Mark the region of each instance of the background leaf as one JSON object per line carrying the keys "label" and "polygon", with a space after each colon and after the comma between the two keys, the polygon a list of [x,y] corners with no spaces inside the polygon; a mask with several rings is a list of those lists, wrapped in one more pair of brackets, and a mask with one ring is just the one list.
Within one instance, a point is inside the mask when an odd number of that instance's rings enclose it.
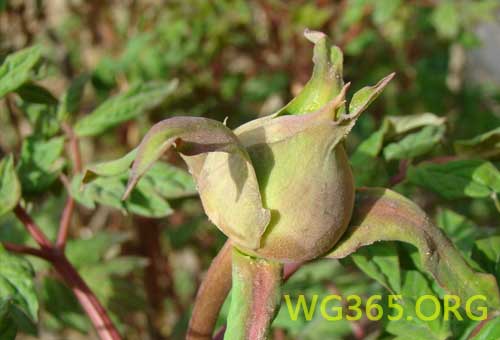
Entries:
{"label": "background leaf", "polygon": [[487,322],[476,335],[471,338],[473,340],[485,340],[496,339],[500,337],[500,317],[495,317],[495,318]]}
{"label": "background leaf", "polygon": [[21,187],[16,173],[14,167],[13,159],[12,155],[9,155],[0,160],[0,216],[12,210],[17,204],[21,196]]}
{"label": "background leaf", "polygon": [[135,154],[135,150],[122,158],[114,161],[99,164],[89,167],[86,172],[87,180],[80,175],[74,177],[72,181],[72,194],[75,199],[89,208],[94,208],[96,204],[107,205],[125,211],[147,217],[164,217],[169,215],[173,212],[167,200],[191,196],[196,194],[195,186],[191,176],[186,171],[166,163],[158,162],[153,165],[139,181],[137,186],[132,190],[131,194],[125,201],[121,199],[125,191],[129,173],[128,169]]}
{"label": "background leaf", "polygon": [[493,274],[500,282],[500,235],[494,235],[482,238],[476,241],[473,248],[472,253],[472,259],[476,260],[481,266],[485,270]]}
{"label": "background leaf", "polygon": [[17,52],[8,56],[0,67],[0,98],[17,89],[31,78],[33,69],[39,61],[41,57],[41,48],[35,45]]}
{"label": "background leaf", "polygon": [[168,83],[150,83],[138,84],[133,86],[123,93],[119,94],[103,103],[92,112],[78,121],[75,126],[75,132],[80,136],[94,136],[106,130],[123,122],[131,119],[160,104],[168,95],[174,91],[177,85],[176,80]]}
{"label": "background leaf", "polygon": [[36,137],[29,137],[24,140],[21,151],[20,160],[18,166],[18,172],[22,187],[24,193],[33,193],[40,192],[48,188],[58,176],[64,165],[64,161],[60,158],[64,147],[64,137],[57,137],[47,140]]}
{"label": "background leaf", "polygon": [[[439,318],[429,321],[421,320],[416,314],[416,300],[420,297],[426,295],[437,296],[430,286],[426,278],[419,271],[407,271],[405,274],[402,293],[403,301],[399,302],[403,307],[405,315],[399,320],[388,321],[387,328],[387,332],[397,335],[395,339],[404,340],[402,339],[419,340],[424,339],[444,340],[449,338],[451,334],[449,327],[449,322]],[[435,309],[434,303],[422,303],[419,309],[423,315],[432,315]]]}
{"label": "background leaf", "polygon": [[351,256],[351,257],[354,262],[362,271],[385,287],[394,294],[401,292],[401,279],[400,266],[397,249],[394,244],[386,243],[381,243],[379,244],[375,244],[370,247],[364,248],[361,249]]}
{"label": "background leaf", "polygon": [[[38,302],[33,281],[34,272],[29,262],[17,256],[12,255],[6,252],[3,247],[0,247],[0,307],[2,319],[0,321],[0,331],[4,332],[9,336],[13,333],[12,326],[20,330],[33,334],[37,333],[35,323],[37,321],[38,307]],[[6,326],[9,322],[11,326]]]}
{"label": "background leaf", "polygon": [[454,143],[455,150],[458,154],[470,157],[495,158],[500,155],[500,127],[470,139],[466,140],[459,140]]}
{"label": "background leaf", "polygon": [[22,85],[18,88],[17,88],[16,92],[24,101],[37,104],[57,105],[58,101],[53,95],[50,91],[43,87],[32,82],[27,82]]}
{"label": "background leaf", "polygon": [[476,198],[487,197],[494,193],[500,192],[500,172],[490,163],[479,160],[459,160],[441,164],[424,163],[416,167],[410,167],[407,176],[408,180],[413,184],[418,185],[435,192],[447,199],[453,199],[465,197],[472,197]]}
{"label": "background leaf", "polygon": [[439,127],[427,126],[417,133],[413,133],[408,135],[399,141],[388,145],[384,149],[384,156],[387,160],[402,159],[409,159],[417,157],[427,153],[435,148],[436,144],[443,138],[444,132],[444,127],[440,126]]}
{"label": "background leaf", "polygon": [[84,73],[78,76],[72,81],[70,85],[66,90],[61,97],[57,112],[57,116],[60,121],[65,120],[68,116],[77,114],[80,108],[81,103],[84,91],[85,85],[89,79],[89,75]]}

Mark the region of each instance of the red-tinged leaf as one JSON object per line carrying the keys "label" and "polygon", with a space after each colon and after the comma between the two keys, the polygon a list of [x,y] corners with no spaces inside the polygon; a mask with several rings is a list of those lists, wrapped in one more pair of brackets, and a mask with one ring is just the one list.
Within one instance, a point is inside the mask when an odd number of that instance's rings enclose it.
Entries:
{"label": "red-tinged leaf", "polygon": [[175,144],[177,149],[186,161],[196,182],[205,211],[212,222],[237,244],[253,249],[259,246],[261,237],[269,223],[270,217],[270,212],[263,208],[262,201],[254,169],[248,154],[231,130],[218,121],[197,117],[175,117],[163,121],[155,125],[144,138],[138,148],[137,156],[132,167],[131,175],[124,198],[128,196],[139,179],[166,150]]}
{"label": "red-tinged leaf", "polygon": [[451,242],[441,231],[431,223],[428,217],[417,205],[397,193],[387,189],[379,188],[366,188],[358,190],[355,208],[350,226],[344,236],[327,257],[337,259],[346,257],[361,247],[369,245],[379,241],[400,241],[412,244],[419,250],[422,265],[437,281],[448,292],[459,296],[463,305],[471,298],[476,295],[482,295],[488,300],[484,302],[489,308],[496,310],[500,309],[500,300],[498,286],[495,278],[490,274],[476,272],[468,265],[459,252]]}

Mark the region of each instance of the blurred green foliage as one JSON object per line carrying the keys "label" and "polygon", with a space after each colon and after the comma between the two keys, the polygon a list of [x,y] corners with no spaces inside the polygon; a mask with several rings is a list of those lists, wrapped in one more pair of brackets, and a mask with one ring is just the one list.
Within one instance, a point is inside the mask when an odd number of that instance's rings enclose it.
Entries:
{"label": "blurred green foliage", "polygon": [[[127,339],[154,339],[183,338],[198,283],[224,238],[206,219],[182,162],[172,153],[149,172],[128,201],[121,201],[127,175],[122,172],[91,183],[85,192],[78,185],[83,174],[75,174],[74,152],[68,147],[68,126],[80,137],[83,166],[123,156],[134,147],[154,122],[177,114],[226,119],[230,128],[278,109],[298,92],[310,75],[312,47],[301,35],[306,27],[326,32],[345,53],[345,79],[356,84],[373,84],[384,75],[396,71],[396,78],[359,122],[347,143],[358,186],[390,186],[419,203],[438,223],[474,267],[494,274],[500,280],[499,194],[500,190],[500,81],[477,77],[486,66],[471,57],[486,44],[478,29],[498,18],[498,0],[378,0],[296,1],[260,0],[85,1],[1,0],[0,5],[0,135],[0,240],[32,245],[29,237],[10,211],[21,198],[47,235],[54,237],[66,194],[65,185],[80,204],[72,220],[68,256],[109,310]],[[28,257],[29,262],[0,250],[0,338],[13,338],[17,329],[44,337],[52,332],[67,338],[93,331],[74,297],[44,262]],[[341,264],[325,260],[305,266],[284,287],[289,294],[324,295],[335,290],[343,295],[402,294],[411,306],[416,296],[427,292],[441,297],[443,293],[427,276],[421,275],[415,249],[401,244],[384,243]],[[357,337],[361,328],[365,339],[467,339],[477,321],[390,321],[328,322],[320,318],[292,322],[282,308],[274,324],[276,340],[283,332],[287,339],[343,339]],[[477,339],[497,340],[500,327],[497,319],[477,334]],[[21,290],[10,289],[17,279],[29,283]]]}

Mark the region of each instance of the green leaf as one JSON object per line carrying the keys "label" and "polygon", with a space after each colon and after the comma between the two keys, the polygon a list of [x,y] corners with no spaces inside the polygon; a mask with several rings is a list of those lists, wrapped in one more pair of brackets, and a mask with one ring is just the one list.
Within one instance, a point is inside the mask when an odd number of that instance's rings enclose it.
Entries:
{"label": "green leaf", "polygon": [[95,209],[96,205],[90,190],[86,187],[82,186],[83,175],[77,174],[72,178],[70,188],[69,194],[79,203],[90,209]]}
{"label": "green leaf", "polygon": [[377,98],[392,79],[395,75],[395,73],[392,73],[380,80],[376,85],[370,86],[366,86],[356,92],[351,99],[349,106],[349,115],[341,115],[339,119],[339,123],[342,124],[345,122],[349,123],[355,121],[359,117],[361,113],[365,111],[368,106]]}
{"label": "green leaf", "polygon": [[495,235],[487,237],[477,240],[475,243],[472,250],[472,259],[479,263],[484,270],[491,273],[496,276],[497,280],[500,280],[500,235]]}
{"label": "green leaf", "polygon": [[478,226],[471,221],[466,219],[465,217],[449,209],[440,209],[436,217],[436,224],[442,229],[464,255],[469,255],[475,241],[480,234]]}
{"label": "green leaf", "polygon": [[385,135],[389,129],[389,125],[387,120],[385,120],[379,130],[373,133],[367,138],[362,142],[359,145],[353,154],[351,160],[355,159],[364,155],[372,157],[376,157],[382,149]]}
{"label": "green leaf", "polygon": [[397,249],[393,244],[383,243],[385,244],[375,244],[370,247],[360,249],[351,256],[355,264],[367,275],[374,279],[393,293],[399,293],[401,290],[401,279],[400,266]]}
{"label": "green leaf", "polygon": [[[126,276],[143,270],[147,262],[144,258],[128,256],[105,259],[101,258],[97,263],[80,264],[79,269],[80,274],[110,314],[114,321],[117,322],[117,317],[128,316],[136,310],[145,308],[144,288]],[[88,317],[83,312],[79,303],[75,298],[73,293],[63,284],[51,278],[45,278],[42,290],[42,296],[46,304],[44,309],[54,318],[49,322],[56,327],[70,327],[84,333],[88,331],[90,327]]]}
{"label": "green leaf", "polygon": [[38,46],[33,46],[19,51],[8,56],[0,67],[0,98],[4,96],[8,93],[14,91],[26,82],[29,81],[32,75],[32,70],[41,58],[41,48]]}
{"label": "green leaf", "polygon": [[17,327],[15,323],[12,319],[10,315],[11,304],[11,300],[0,300],[0,338],[7,340],[15,340],[17,333]]}
{"label": "green leaf", "polygon": [[435,145],[440,142],[444,135],[445,128],[442,126],[427,126],[420,131],[408,135],[399,141],[386,146],[384,150],[384,157],[388,160],[398,160],[418,157],[429,152],[434,149]]}
{"label": "green leaf", "polygon": [[380,129],[373,133],[367,138],[359,144],[355,151],[350,158],[351,165],[353,169],[354,176],[357,188],[358,187],[369,185],[384,185],[387,176],[387,172],[382,160],[377,157],[382,149],[385,135],[389,128],[389,123],[385,119]]}
{"label": "green leaf", "polygon": [[104,162],[99,163],[88,166],[85,170],[83,178],[81,183],[88,183],[100,176],[106,177],[119,175],[129,170],[137,154],[137,148],[132,150],[124,156],[118,159],[110,161]]}
{"label": "green leaf", "polygon": [[47,140],[37,137],[32,136],[27,138],[23,141],[18,169],[19,176],[22,186],[23,193],[35,193],[40,192],[48,188],[58,176],[64,165],[64,160],[60,158],[64,147],[64,137],[57,137]]}
{"label": "green leaf", "polygon": [[[421,320],[415,312],[417,309],[416,302],[421,296],[428,295],[436,296],[437,295],[431,288],[425,277],[419,271],[405,271],[403,288],[401,294],[404,300],[395,302],[402,305],[405,315],[399,320],[389,321],[386,328],[387,331],[397,336],[395,339],[401,340],[405,339],[412,340],[419,340],[423,339],[434,340],[444,340],[449,339],[451,333],[448,321],[444,321],[441,317],[429,321]],[[426,301],[419,306],[418,310],[425,315],[431,315],[435,310],[434,302]]]}
{"label": "green leaf", "polygon": [[[166,199],[172,199],[190,196],[197,194],[196,187],[191,175],[184,170],[164,162],[155,162],[141,179],[140,181],[149,186],[148,188]],[[87,167],[84,173],[82,183],[89,183],[100,176],[103,177],[115,176],[127,173],[131,165],[137,154],[137,149],[134,149],[121,158],[106,162],[99,163]]]}
{"label": "green leaf", "polygon": [[13,156],[10,155],[3,158],[0,162],[0,216],[12,210],[17,204],[20,199],[21,195],[21,187],[14,166]]}
{"label": "green leaf", "polygon": [[66,254],[69,261],[77,267],[80,267],[84,265],[91,265],[99,263],[112,248],[120,245],[130,239],[130,235],[125,233],[121,233],[101,231],[88,238],[81,238],[68,241],[66,249]]}
{"label": "green leaf", "polygon": [[474,340],[488,340],[499,339],[500,337],[500,317],[497,316],[491,320],[487,321],[482,327],[480,331],[474,336],[469,339]]}
{"label": "green leaf", "polygon": [[245,255],[234,249],[232,260],[232,280],[231,303],[225,337],[227,339],[266,339],[270,329],[271,323],[275,316],[281,301],[281,297],[282,265],[277,262],[273,262],[263,259],[255,258]]}
{"label": "green leaf", "polygon": [[57,119],[56,112],[56,107],[52,105],[32,103],[24,101],[21,104],[21,108],[26,114],[31,126],[33,131],[33,135],[45,137],[49,138],[55,135],[59,132],[60,128],[60,123]]}
{"label": "green leaf", "polygon": [[130,314],[130,312],[140,309],[144,310],[145,306],[145,298],[143,293],[144,289],[133,281],[126,277],[132,272],[141,272],[147,264],[147,260],[143,258],[132,256],[122,256],[106,260],[96,264],[80,267],[80,274],[107,309],[117,316]]}
{"label": "green leaf", "polygon": [[474,172],[472,176],[473,180],[487,187],[492,191],[499,193],[500,191],[500,172],[491,162],[485,162],[479,166]]}
{"label": "green leaf", "polygon": [[444,129],[443,125],[446,120],[430,113],[417,114],[404,116],[389,116],[384,119],[380,128],[360,143],[350,159],[355,176],[356,186],[378,185],[382,186],[387,183],[388,176],[385,164],[378,156],[383,147],[385,139],[390,139],[416,129],[425,128],[421,131],[405,137],[400,141],[388,145],[384,151],[387,159],[399,158],[403,159],[409,157],[405,152],[409,151],[413,156],[417,156],[430,150],[437,140],[426,140],[429,134],[435,139],[441,135]]}
{"label": "green leaf", "polygon": [[426,214],[411,201],[398,194],[387,189],[378,188],[370,189],[358,189],[355,208],[349,229],[327,257],[334,258],[343,258],[353,253],[361,247],[366,246],[378,241],[399,241],[412,244],[418,249],[422,266],[427,271],[434,277],[438,284],[451,294],[458,295],[463,303],[476,294],[488,297],[487,306],[495,310],[500,310],[500,295],[494,275],[474,272],[451,242],[444,235],[439,228],[433,226]]}
{"label": "green leaf", "polygon": [[192,196],[197,194],[196,186],[192,176],[184,170],[164,162],[157,162],[146,172],[141,181],[145,182],[149,182],[156,192],[161,196],[168,199],[173,199]]}
{"label": "green leaf", "polygon": [[407,178],[409,182],[437,193],[447,199],[452,199],[466,197],[480,198],[489,196],[494,192],[500,192],[500,173],[492,164],[485,161],[477,160],[459,160],[441,164],[423,163],[415,167],[410,167],[407,174]]}
{"label": "green leaf", "polygon": [[132,192],[128,199],[124,201],[122,199],[126,189],[126,185],[128,176],[128,171],[119,175],[104,177],[100,177],[86,184],[82,185],[82,176],[80,175],[73,177],[71,185],[71,195],[80,203],[92,209],[98,204],[109,206],[120,210],[123,212],[128,212],[147,217],[158,218],[170,215],[173,211],[168,203],[156,190],[149,182],[141,180],[138,185]]}
{"label": "green leaf", "polygon": [[[3,314],[3,318],[0,322],[0,330],[7,317],[18,329],[31,334],[36,334],[36,329],[35,323],[37,319],[38,309],[38,302],[33,281],[34,275],[33,269],[28,261],[20,257],[9,254],[4,248],[0,246],[0,304],[4,310],[0,314]],[[11,332],[10,329],[5,332]]]}
{"label": "green leaf", "polygon": [[44,310],[54,318],[58,326],[63,327],[69,327],[85,333],[90,329],[90,323],[87,316],[84,314],[78,301],[71,290],[62,283],[49,277],[45,277],[43,283],[41,290],[41,296],[45,302],[44,306]]}
{"label": "green leaf", "polygon": [[105,262],[104,267],[107,274],[111,276],[125,276],[130,274],[136,270],[141,269],[147,266],[148,260],[145,258],[137,256],[121,256],[112,259]]}
{"label": "green leaf", "polygon": [[126,212],[124,202],[120,199],[125,190],[125,183],[123,179],[117,176],[100,178],[84,186],[81,185],[82,181],[82,175],[78,175],[73,177],[71,185],[71,195],[80,203],[91,209],[95,209],[96,203],[100,204],[118,209],[124,212]]}
{"label": "green leaf", "polygon": [[488,158],[494,158],[500,156],[500,127],[475,137],[471,139],[465,140],[459,140],[454,143],[454,147],[457,154],[469,157]]}
{"label": "green leaf", "polygon": [[158,218],[167,216],[173,213],[173,211],[168,202],[158,194],[153,186],[141,179],[124,204],[127,211],[135,214],[150,217],[156,217]]}
{"label": "green leaf", "polygon": [[50,91],[43,87],[32,82],[27,82],[19,87],[16,91],[17,93],[24,101],[37,104],[58,105],[58,100],[53,95]]}
{"label": "green leaf", "polygon": [[83,95],[85,85],[90,78],[89,74],[81,74],[73,80],[68,88],[61,97],[57,112],[57,116],[59,121],[63,121],[67,119],[69,115],[74,115],[78,113]]}
{"label": "green leaf", "polygon": [[445,118],[437,116],[431,113],[420,113],[416,114],[401,116],[389,116],[384,119],[388,122],[389,126],[388,134],[391,136],[404,134],[404,133],[420,128],[428,126],[440,126],[444,124],[446,120]]}
{"label": "green leaf", "polygon": [[[130,240],[130,235],[122,233],[99,231],[90,238],[70,240],[67,245],[68,258],[78,269],[83,278],[107,309],[115,316],[125,315],[140,308],[145,308],[144,304],[143,287],[137,285],[135,280],[131,280],[129,275],[133,273],[140,273],[148,263],[147,259],[136,256],[117,256],[123,243]],[[71,303],[70,315],[59,315],[64,311],[59,309],[54,310],[53,314],[66,323],[71,323],[79,328],[87,327],[79,318],[79,307],[77,310]],[[57,296],[56,292],[51,291],[52,295]]]}
{"label": "green leaf", "polygon": [[455,2],[451,0],[444,0],[440,1],[432,14],[432,22],[435,28],[439,35],[445,38],[452,38],[456,37],[459,32],[460,28],[460,18],[458,10]]}
{"label": "green leaf", "polygon": [[378,0],[374,2],[374,7],[373,18],[375,22],[380,25],[394,18],[399,7],[401,6],[402,0]]}
{"label": "green leaf", "polygon": [[170,94],[174,91],[177,86],[177,81],[173,81],[168,83],[158,83],[154,82],[137,84],[126,91],[111,98],[103,103],[92,112],[78,121],[75,126],[75,131],[78,136],[93,136],[101,133],[108,129],[133,118],[158,105]]}

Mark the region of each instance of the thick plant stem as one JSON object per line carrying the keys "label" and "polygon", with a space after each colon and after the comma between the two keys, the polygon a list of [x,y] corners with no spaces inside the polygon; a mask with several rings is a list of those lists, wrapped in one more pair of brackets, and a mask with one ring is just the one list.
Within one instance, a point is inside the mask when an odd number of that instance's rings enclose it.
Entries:
{"label": "thick plant stem", "polygon": [[212,335],[219,312],[231,288],[231,255],[232,245],[228,240],[214,259],[198,291],[188,329],[187,340],[207,340],[212,339]]}
{"label": "thick plant stem", "polygon": [[[231,288],[232,278],[231,280],[232,247],[230,241],[227,241],[217,256],[213,261],[198,291],[192,313],[187,336],[187,340],[201,340],[222,339],[226,328],[225,325],[220,329],[214,337],[212,337],[218,316],[221,308]],[[283,274],[283,281],[285,282],[301,267],[302,263],[288,263],[284,265]]]}
{"label": "thick plant stem", "polygon": [[251,257],[241,253],[237,249],[233,249],[232,264],[232,282],[231,305],[230,307],[227,328],[224,339],[237,340],[262,340],[267,339],[271,324],[275,316],[280,304],[281,298],[280,294],[281,288],[283,268],[282,264],[258,258]]}

